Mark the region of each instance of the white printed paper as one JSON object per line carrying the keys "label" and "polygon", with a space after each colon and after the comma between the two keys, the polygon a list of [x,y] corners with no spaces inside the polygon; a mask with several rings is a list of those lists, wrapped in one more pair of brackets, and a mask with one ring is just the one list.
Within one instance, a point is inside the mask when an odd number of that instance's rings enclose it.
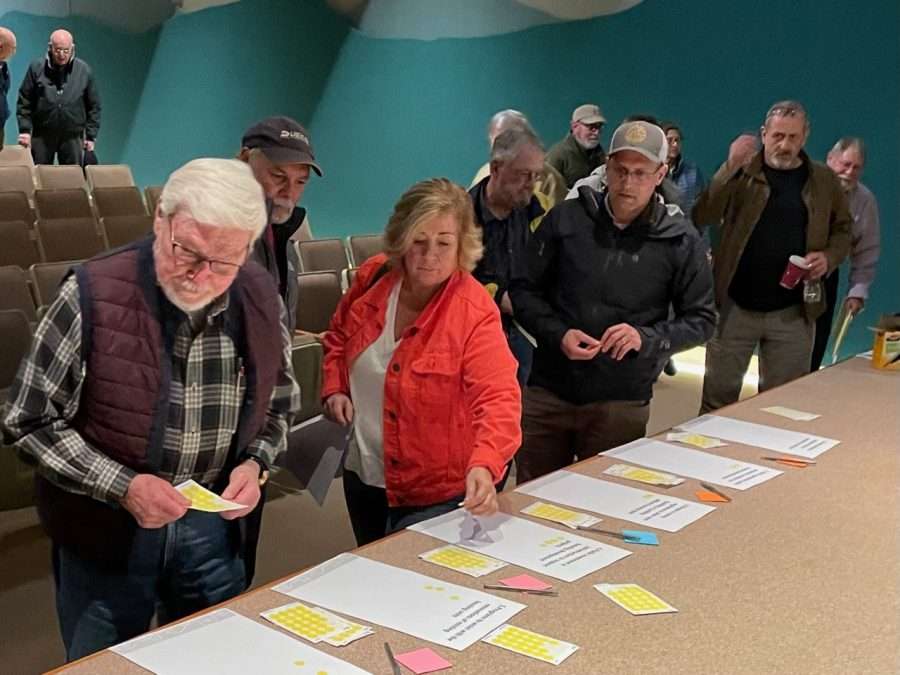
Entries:
{"label": "white printed paper", "polygon": [[682,499],[633,488],[563,470],[526,483],[515,491],[576,508],[586,510],[671,532],[676,532],[716,509],[713,507]]}
{"label": "white printed paper", "polygon": [[159,675],[196,675],[200,673],[214,673],[218,675],[246,675],[253,672],[280,675],[326,672],[330,675],[367,675],[367,671],[318,650],[303,642],[227,609],[219,609],[189,620],[144,635],[111,648],[115,652],[139,666]]}
{"label": "white printed paper", "polygon": [[641,439],[605,452],[604,456],[611,457],[662,470],[672,471],[676,470],[684,476],[739,490],[745,490],[782,474],[779,470],[662,442],[648,439]]}
{"label": "white printed paper", "polygon": [[407,529],[422,533],[461,547],[475,551],[566,582],[571,582],[630,555],[630,551],[504,513],[488,517],[479,516],[478,520],[489,534],[500,533],[490,542],[462,538],[465,512],[461,509],[446,514],[411,526]]}
{"label": "white printed paper", "polygon": [[430,642],[461,651],[477,641],[525,608],[523,604],[457,585],[349,553],[345,553],[275,586],[273,590],[303,601],[387,627]]}
{"label": "white printed paper", "polygon": [[808,434],[716,415],[705,415],[679,425],[681,429],[724,438],[734,442],[807,458],[813,459],[841,442],[837,440]]}

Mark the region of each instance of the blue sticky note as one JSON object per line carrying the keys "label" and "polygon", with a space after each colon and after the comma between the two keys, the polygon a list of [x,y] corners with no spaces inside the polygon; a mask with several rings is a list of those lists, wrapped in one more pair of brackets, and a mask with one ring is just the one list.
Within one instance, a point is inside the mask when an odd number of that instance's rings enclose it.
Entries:
{"label": "blue sticky note", "polygon": [[659,541],[657,536],[654,532],[650,532],[635,530],[623,530],[622,534],[626,543],[630,543],[648,545],[659,545]]}

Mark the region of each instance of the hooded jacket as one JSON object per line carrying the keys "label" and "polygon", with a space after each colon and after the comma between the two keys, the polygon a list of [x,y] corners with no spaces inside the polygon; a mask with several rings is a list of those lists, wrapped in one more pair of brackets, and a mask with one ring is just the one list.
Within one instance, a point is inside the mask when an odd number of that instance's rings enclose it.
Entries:
{"label": "hooded jacket", "polygon": [[[654,195],[642,214],[623,230],[615,226],[604,201],[607,194],[582,187],[577,199],[568,200],[552,209],[529,242],[526,276],[513,282],[512,299],[517,321],[538,340],[529,384],[544,387],[563,399],[578,405],[607,400],[650,400],[653,385],[670,354],[703,343],[713,335],[716,319],[711,271],[702,238],[679,208]],[[609,327],[624,322],[639,330],[642,346],[618,362],[602,352],[590,361],[571,361],[561,352],[560,343],[568,329],[578,329],[599,340]],[[674,318],[669,318],[670,304],[674,309]]]}
{"label": "hooded jacket", "polygon": [[276,282],[285,307],[286,326],[292,336],[296,327],[299,286],[296,275],[301,272],[299,256],[294,239],[306,216],[306,209],[299,207],[295,207],[289,219],[283,224],[271,224],[274,243],[274,251],[266,233],[258,238],[253,246],[250,258],[258,263],[268,271]]}
{"label": "hooded jacket", "polygon": [[17,106],[19,132],[39,136],[51,134],[63,137],[84,135],[87,140],[96,140],[100,128],[101,106],[99,95],[90,65],[74,56],[63,67],[55,67],[49,56],[32,62],[27,71],[20,87]]}

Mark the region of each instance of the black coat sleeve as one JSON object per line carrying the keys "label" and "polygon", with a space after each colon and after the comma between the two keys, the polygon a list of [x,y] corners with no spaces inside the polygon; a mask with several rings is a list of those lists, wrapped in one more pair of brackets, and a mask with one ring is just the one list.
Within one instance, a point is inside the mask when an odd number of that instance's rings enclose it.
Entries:
{"label": "black coat sleeve", "polygon": [[17,116],[19,133],[32,133],[33,127],[32,116],[37,96],[36,77],[33,67],[29,67],[26,71],[25,75],[19,89],[17,104]]}
{"label": "black coat sleeve", "polygon": [[530,238],[526,251],[526,266],[524,275],[512,280],[510,291],[515,320],[538,341],[539,345],[558,347],[563,336],[570,327],[563,322],[549,300],[551,288],[555,282],[559,257],[558,210],[553,208]]}
{"label": "black coat sleeve", "polygon": [[637,326],[643,341],[639,357],[656,359],[707,342],[712,336],[717,322],[711,265],[708,259],[704,240],[698,236],[685,237],[679,256],[681,260],[673,280],[671,301],[674,312],[673,318],[647,326]]}
{"label": "black coat sleeve", "polygon": [[99,93],[94,76],[92,71],[89,71],[87,77],[87,84],[85,88],[84,98],[84,102],[86,117],[85,135],[88,140],[96,140],[99,132],[101,115],[101,103]]}

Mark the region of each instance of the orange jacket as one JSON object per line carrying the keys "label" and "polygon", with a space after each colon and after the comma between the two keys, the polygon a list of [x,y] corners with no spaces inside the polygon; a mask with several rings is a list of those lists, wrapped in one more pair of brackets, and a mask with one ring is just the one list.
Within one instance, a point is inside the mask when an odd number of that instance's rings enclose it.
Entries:
{"label": "orange jacket", "polygon": [[[516,362],[509,349],[501,325],[499,311],[487,292],[468,272],[456,271],[411,326],[406,327],[384,377],[383,446],[386,491],[390,506],[422,506],[441,502],[465,493],[465,477],[472,467],[486,467],[497,481],[520,445],[521,395],[516,379]],[[382,253],[365,262],[337,309],[325,338],[323,400],[335,393],[350,395],[349,370],[353,362],[383,332],[389,295],[401,273],[392,269],[373,284],[372,280],[388,258]]]}

